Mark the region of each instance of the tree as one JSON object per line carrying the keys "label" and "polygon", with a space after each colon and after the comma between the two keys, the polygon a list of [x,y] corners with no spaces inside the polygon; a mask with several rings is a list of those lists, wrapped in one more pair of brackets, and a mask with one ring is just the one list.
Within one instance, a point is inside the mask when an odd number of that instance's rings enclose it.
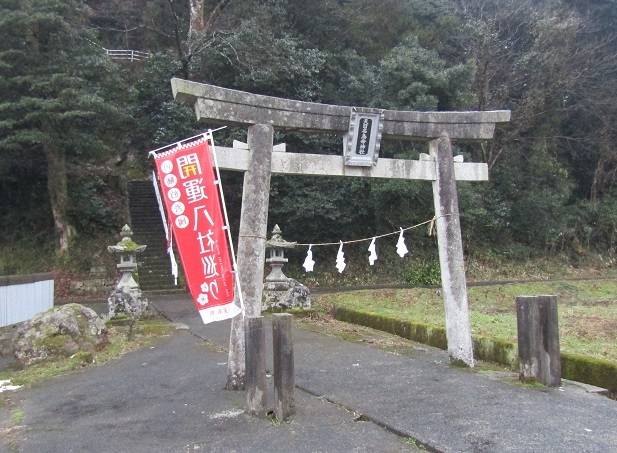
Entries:
{"label": "tree", "polygon": [[[87,30],[90,11],[83,2],[75,0],[0,0],[0,69],[3,97],[0,103],[0,158],[5,159],[13,152],[34,158],[40,154],[45,158],[48,195],[55,229],[59,239],[59,250],[62,254],[68,250],[75,230],[68,214],[72,201],[68,187],[72,161],[82,166],[87,159],[100,159],[110,155],[120,143],[114,137],[123,136],[117,132],[128,120],[118,105],[124,89],[118,76],[118,70],[94,42],[94,36]],[[21,187],[27,187],[28,181],[20,181]]]}
{"label": "tree", "polygon": [[447,63],[435,51],[423,48],[415,37],[409,35],[403,42],[392,50],[381,62],[378,83],[375,89],[378,94],[377,98],[373,103],[384,107],[405,110],[453,110],[467,107],[473,98],[470,88],[473,77],[473,66],[461,64],[448,67]]}
{"label": "tree", "polygon": [[[460,23],[458,43],[475,67],[474,89],[477,101],[475,108],[482,110],[507,108],[512,110],[512,121],[501,129],[495,140],[483,144],[471,152],[488,163],[493,175],[490,182],[492,189],[499,192],[500,206],[509,208],[507,236],[537,247],[539,243],[549,245],[563,240],[569,227],[563,220],[567,209],[574,213],[574,206],[587,199],[598,200],[611,191],[617,172],[617,156],[612,145],[616,139],[614,126],[615,108],[616,36],[605,17],[611,17],[609,2],[602,3],[604,17],[599,17],[597,8],[586,2],[555,1],[538,3],[533,1],[458,0]],[[579,224],[581,237],[589,237],[583,224]],[[612,14],[616,12],[613,1]],[[500,209],[500,219],[505,211]]]}
{"label": "tree", "polygon": [[206,0],[188,0],[188,30],[185,34],[186,27],[182,18],[183,5],[178,5],[175,0],[167,0],[174,22],[174,28],[175,46],[177,54],[182,66],[182,73],[185,79],[190,80],[194,79],[192,72],[192,60],[198,55],[203,52],[212,45],[216,35],[216,22],[231,0],[218,0],[209,12],[207,12]]}
{"label": "tree", "polygon": [[148,29],[144,15],[148,8],[148,4],[147,0],[133,0],[129,1],[119,0],[90,0],[88,3],[92,9],[90,21],[90,26],[98,31],[101,38],[105,40],[106,46],[112,49],[121,49],[148,50],[144,46],[147,39]]}
{"label": "tree", "polygon": [[[0,226],[17,230],[25,221],[34,232],[49,229],[53,218],[65,250],[72,232],[109,227],[110,203],[84,203],[109,187],[105,175],[121,167],[106,165],[119,148],[138,153],[202,131],[205,125],[196,123],[192,111],[172,99],[168,78],[176,76],[251,92],[317,102],[399,109],[475,110],[512,109],[512,122],[499,127],[496,139],[480,144],[457,145],[469,160],[488,162],[492,178],[485,188],[474,185],[460,189],[465,229],[501,248],[514,241],[529,245],[566,243],[565,238],[577,238],[581,244],[614,244],[614,187],[617,180],[616,123],[617,64],[614,22],[617,12],[614,0],[583,1],[579,0],[455,0],[314,1],[292,0],[81,0],[0,0],[0,181],[4,202],[0,208]],[[328,181],[305,182],[281,176],[273,180],[272,218],[286,215],[294,226],[283,227],[289,236],[302,235],[338,236],[340,230],[353,235],[416,222],[428,216],[427,189],[419,184]],[[340,153],[340,139],[277,132],[276,142],[284,141],[292,151]],[[126,47],[153,52],[153,58],[123,71],[105,58],[103,48]],[[414,158],[425,149],[408,142],[384,142],[380,153],[385,157]],[[129,133],[121,105],[125,96],[131,96],[130,114],[140,126]],[[534,219],[564,218],[549,228]],[[228,128],[222,136],[243,139],[243,133]],[[317,215],[320,224],[312,231],[305,227]],[[367,195],[360,209],[356,201],[358,192]],[[133,89],[128,89],[119,78],[131,79]]]}

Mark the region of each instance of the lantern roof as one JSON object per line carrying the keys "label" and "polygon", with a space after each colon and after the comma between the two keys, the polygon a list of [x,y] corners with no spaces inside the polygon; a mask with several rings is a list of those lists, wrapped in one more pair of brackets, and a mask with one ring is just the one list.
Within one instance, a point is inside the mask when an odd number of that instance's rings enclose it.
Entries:
{"label": "lantern roof", "polygon": [[114,253],[133,253],[142,252],[146,249],[147,245],[140,245],[135,242],[131,239],[133,233],[127,223],[121,230],[120,234],[122,238],[120,242],[113,246],[108,246],[108,251]]}
{"label": "lantern roof", "polygon": [[282,236],[282,232],[278,224],[273,227],[271,239],[266,242],[266,249],[278,249],[276,248],[285,249],[291,249],[296,246],[297,242],[291,242],[284,240]]}

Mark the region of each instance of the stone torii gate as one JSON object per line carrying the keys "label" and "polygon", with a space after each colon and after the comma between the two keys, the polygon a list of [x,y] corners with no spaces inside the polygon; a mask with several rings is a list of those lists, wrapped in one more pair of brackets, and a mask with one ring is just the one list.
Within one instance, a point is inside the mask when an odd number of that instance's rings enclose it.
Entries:
{"label": "stone torii gate", "polygon": [[[352,107],[304,102],[253,94],[174,78],[171,82],[174,97],[178,100],[193,105],[198,119],[206,122],[248,127],[248,149],[216,147],[219,168],[245,172],[238,246],[238,270],[243,291],[247,316],[260,316],[270,183],[270,173],[414,179],[432,181],[446,323],[448,351],[451,360],[473,367],[473,355],[456,184],[456,180],[479,181],[488,180],[488,166],[484,163],[466,163],[452,155],[451,140],[474,141],[492,139],[496,123],[510,121],[510,111],[452,112],[382,111],[383,138],[423,141],[428,142],[428,155],[424,154],[417,160],[379,158],[374,166],[347,166],[343,156],[273,152],[273,129],[326,133],[343,135],[349,132]],[[236,317],[232,322],[227,382],[228,389],[240,389],[244,387],[245,364],[244,324]]]}

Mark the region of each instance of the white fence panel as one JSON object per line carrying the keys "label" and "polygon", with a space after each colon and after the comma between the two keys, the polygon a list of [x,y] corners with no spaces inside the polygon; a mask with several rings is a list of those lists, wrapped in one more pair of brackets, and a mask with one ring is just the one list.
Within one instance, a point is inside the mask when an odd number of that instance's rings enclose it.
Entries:
{"label": "white fence panel", "polygon": [[53,274],[35,274],[28,276],[22,276],[0,277],[0,327],[14,324],[28,320],[37,314],[48,310],[54,306],[54,285]]}
{"label": "white fence panel", "polygon": [[106,53],[111,59],[122,60],[139,61],[149,59],[151,55],[150,53],[132,50],[120,49],[106,49]]}

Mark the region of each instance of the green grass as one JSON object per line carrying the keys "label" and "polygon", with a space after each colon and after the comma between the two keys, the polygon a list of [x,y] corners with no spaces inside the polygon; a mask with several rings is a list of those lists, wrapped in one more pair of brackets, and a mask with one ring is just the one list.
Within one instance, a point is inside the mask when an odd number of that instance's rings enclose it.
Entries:
{"label": "green grass", "polygon": [[[611,279],[592,280],[524,283],[469,287],[468,292],[472,333],[509,341],[517,342],[517,334],[515,300],[516,296],[552,294],[557,296],[560,332],[561,351],[609,360],[617,362],[617,280]],[[337,306],[366,311],[403,320],[445,327],[445,315],[440,290],[433,288],[396,289],[385,289],[314,295],[314,308],[328,310],[333,306]]]}
{"label": "green grass", "polygon": [[18,424],[23,420],[24,414],[22,410],[18,409],[13,412],[12,411],[11,418],[12,423],[17,425]]}
{"label": "green grass", "polygon": [[54,256],[53,244],[49,241],[38,241],[31,238],[27,238],[16,242],[6,243],[0,244],[0,275],[4,276],[9,275],[16,275],[40,272],[45,272],[53,270]]}

